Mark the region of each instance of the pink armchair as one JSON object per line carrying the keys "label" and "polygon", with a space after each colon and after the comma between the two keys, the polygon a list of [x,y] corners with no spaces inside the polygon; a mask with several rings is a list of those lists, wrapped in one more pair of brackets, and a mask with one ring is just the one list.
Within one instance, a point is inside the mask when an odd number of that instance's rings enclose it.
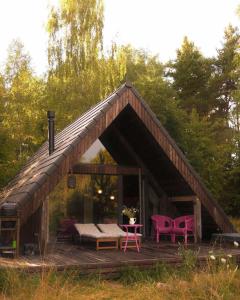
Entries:
{"label": "pink armchair", "polygon": [[194,236],[194,216],[192,215],[185,215],[187,216],[182,216],[174,219],[173,221],[172,236],[172,241],[175,242],[176,235],[177,236],[184,236],[184,241],[186,245],[189,236]]}
{"label": "pink armchair", "polygon": [[156,235],[156,239],[157,243],[159,243],[160,237],[160,235],[170,235],[171,237],[172,242],[173,242],[172,227],[172,222],[173,222],[171,218],[166,216],[158,215],[154,215],[150,218],[152,219],[154,234],[154,238]]}

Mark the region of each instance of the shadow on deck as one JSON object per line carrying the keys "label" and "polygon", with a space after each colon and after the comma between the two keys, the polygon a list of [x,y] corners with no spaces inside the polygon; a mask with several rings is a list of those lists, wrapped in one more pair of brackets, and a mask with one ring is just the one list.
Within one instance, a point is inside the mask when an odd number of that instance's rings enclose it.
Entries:
{"label": "shadow on deck", "polygon": [[[172,244],[168,242],[161,242],[158,244],[148,241],[143,243],[140,253],[139,253],[134,249],[128,249],[125,254],[122,250],[101,250],[97,251],[94,249],[79,245],[74,245],[66,243],[57,243],[49,245],[48,253],[44,257],[38,256],[21,256],[16,259],[0,257],[0,267],[7,267],[11,268],[24,269],[30,272],[38,272],[42,270],[54,270],[77,269],[84,274],[87,274],[92,272],[111,273],[117,272],[127,266],[138,266],[142,268],[146,268],[155,265],[156,263],[163,262],[168,264],[177,265],[181,264],[182,260],[181,256],[179,254],[179,244]],[[235,257],[237,262],[240,262],[240,249],[229,246],[220,247],[215,245],[214,247],[209,244],[189,244],[184,248],[196,251],[199,263],[204,264],[209,256],[209,251],[214,250],[214,255],[225,255],[230,254]]]}

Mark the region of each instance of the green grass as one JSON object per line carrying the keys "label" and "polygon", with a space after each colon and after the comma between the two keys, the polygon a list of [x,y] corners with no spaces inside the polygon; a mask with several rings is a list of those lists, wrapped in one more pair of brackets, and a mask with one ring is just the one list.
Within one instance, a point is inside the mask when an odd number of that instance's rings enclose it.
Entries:
{"label": "green grass", "polygon": [[158,264],[147,270],[143,270],[129,267],[122,269],[120,276],[117,280],[103,280],[99,274],[88,276],[81,276],[79,271],[67,271],[58,273],[53,270],[36,274],[30,274],[22,271],[10,270],[0,270],[0,299],[12,299],[16,300],[25,299],[43,300],[66,299],[105,299],[135,299],[139,300],[156,299],[177,300],[194,299],[215,299],[234,300],[239,299],[240,281],[240,272],[235,264],[228,259],[226,263],[222,264],[220,258],[213,261],[209,259],[205,267],[201,269],[197,267],[194,258],[195,253],[190,253],[180,249],[180,252],[183,257],[183,265],[177,268],[162,264]]}
{"label": "green grass", "polygon": [[240,287],[240,272],[233,258],[223,253],[218,257],[211,251],[204,267],[200,268],[197,264],[197,258],[198,252],[187,249],[183,246],[179,246],[179,254],[182,259],[182,266],[171,266],[163,263],[159,263],[152,267],[144,270],[134,267],[123,267],[117,280],[106,280],[101,277],[100,273],[96,273],[88,276],[84,276],[77,270],[58,272],[54,270],[46,271],[39,273],[28,273],[24,271],[9,269],[0,269],[0,299],[19,300],[50,300],[61,299],[66,300],[77,299],[90,300],[101,299],[106,300],[119,299],[148,300],[146,299],[176,300],[189,300],[193,299],[202,300],[208,299],[225,300],[235,300],[240,299],[239,293]]}

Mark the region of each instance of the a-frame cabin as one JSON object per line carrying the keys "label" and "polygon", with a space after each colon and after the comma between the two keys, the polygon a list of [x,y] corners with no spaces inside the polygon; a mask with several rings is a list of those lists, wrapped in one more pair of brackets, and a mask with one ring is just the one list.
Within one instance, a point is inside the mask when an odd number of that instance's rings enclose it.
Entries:
{"label": "a-frame cabin", "polygon": [[[137,174],[138,178],[140,216],[140,220],[144,225],[144,236],[150,235],[150,217],[153,212],[152,208],[151,199],[153,192],[158,202],[158,213],[173,216],[189,213],[194,213],[196,226],[195,233],[198,240],[210,238],[213,232],[236,232],[223,210],[213,198],[200,178],[177,145],[164,128],[149,107],[131,84],[126,83],[110,96],[93,107],[55,136],[55,145],[54,152],[49,155],[49,142],[44,143],[36,153],[29,160],[14,179],[9,183],[0,195],[0,218],[6,218],[6,216],[17,219],[19,225],[18,238],[21,248],[25,242],[31,242],[34,236],[38,235],[42,246],[46,244],[48,237],[48,196],[63,177],[70,173],[84,173],[84,167],[86,173],[111,174],[120,175]],[[117,163],[118,167],[108,166],[103,167],[79,165],[79,159],[98,138]],[[118,205],[120,209],[123,200],[120,196]]]}

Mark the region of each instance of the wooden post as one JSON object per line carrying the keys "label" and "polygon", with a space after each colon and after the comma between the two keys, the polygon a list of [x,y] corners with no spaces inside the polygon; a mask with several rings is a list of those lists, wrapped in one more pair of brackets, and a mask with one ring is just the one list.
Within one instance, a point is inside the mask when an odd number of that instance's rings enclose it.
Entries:
{"label": "wooden post", "polygon": [[17,226],[16,231],[17,229],[16,236],[16,257],[20,256],[19,255],[20,238],[20,220],[18,216],[16,223],[16,228]]}
{"label": "wooden post", "polygon": [[145,177],[142,177],[142,206],[143,212],[142,217],[143,215],[143,237],[146,237],[147,236],[148,228],[147,210],[146,193],[146,186]]}
{"label": "wooden post", "polygon": [[40,236],[39,241],[40,255],[44,255],[45,247],[45,233],[44,229],[45,231],[44,216],[44,200],[41,207],[40,224]]}
{"label": "wooden post", "polygon": [[150,199],[149,192],[149,182],[147,177],[145,176],[144,175],[143,187],[144,187],[143,191],[144,199],[144,204],[145,212],[144,216],[145,220],[145,235],[146,237],[149,236],[150,230],[150,226],[151,226],[149,222],[150,216],[151,218],[149,211],[149,203]]}
{"label": "wooden post", "polygon": [[67,213],[68,199],[68,188],[67,183],[68,177],[66,176],[65,175],[64,180],[63,195],[61,203],[61,208],[63,209],[64,217],[65,218],[67,217]]}
{"label": "wooden post", "polygon": [[194,203],[194,216],[195,232],[194,237],[195,235],[195,243],[200,242],[202,239],[202,227],[201,210],[201,202],[196,196]]}
{"label": "wooden post", "polygon": [[123,223],[122,209],[123,203],[123,177],[124,176],[120,175],[118,177],[118,195],[117,199],[118,203],[118,223],[121,224]]}
{"label": "wooden post", "polygon": [[43,201],[41,211],[41,228],[40,241],[40,245],[41,255],[45,255],[47,243],[49,238],[49,217],[48,198],[47,198]]}
{"label": "wooden post", "polygon": [[[144,219],[143,204],[142,197],[143,199],[142,194],[142,179],[141,170],[139,167],[139,173],[138,177],[139,181],[139,211],[140,209],[139,214],[140,224],[143,224],[144,226]],[[142,227],[141,226],[140,231],[143,234],[144,231]]]}
{"label": "wooden post", "polygon": [[49,197],[47,197],[45,201],[46,203],[45,202],[46,208],[46,243],[50,242],[49,241]]}
{"label": "wooden post", "polygon": [[143,227],[140,228],[140,231],[143,235],[143,237],[146,237],[146,212],[145,207],[146,209],[145,196],[145,180],[142,174],[142,170],[143,169],[139,168],[139,198],[140,210],[139,214],[140,220],[140,224],[143,224]]}

